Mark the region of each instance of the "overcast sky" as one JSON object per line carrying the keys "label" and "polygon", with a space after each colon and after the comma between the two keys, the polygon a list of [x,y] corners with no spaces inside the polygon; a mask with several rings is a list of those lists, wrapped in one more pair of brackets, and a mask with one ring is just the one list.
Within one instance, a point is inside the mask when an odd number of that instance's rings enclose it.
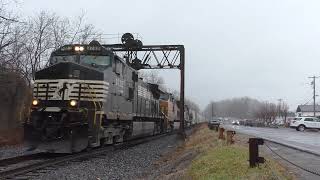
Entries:
{"label": "overcast sky", "polygon": [[[19,4],[17,8],[21,15],[33,15],[43,10],[54,12],[62,16],[72,17],[81,14],[82,10],[86,11],[87,22],[93,24],[104,33],[138,32],[143,38],[144,44],[184,44],[186,49],[186,96],[199,103],[202,108],[211,100],[218,100],[235,97],[246,96],[275,102],[280,98],[284,99],[293,111],[298,104],[305,103],[313,96],[309,76],[320,74],[320,1],[286,0],[267,0],[263,1],[251,0],[198,0],[194,1],[178,0],[118,0],[114,1],[104,0],[56,0],[52,1],[34,0],[18,0]],[[179,89],[179,72],[161,73],[170,88]],[[320,78],[317,82],[320,87]],[[320,90],[316,92],[320,94]]]}

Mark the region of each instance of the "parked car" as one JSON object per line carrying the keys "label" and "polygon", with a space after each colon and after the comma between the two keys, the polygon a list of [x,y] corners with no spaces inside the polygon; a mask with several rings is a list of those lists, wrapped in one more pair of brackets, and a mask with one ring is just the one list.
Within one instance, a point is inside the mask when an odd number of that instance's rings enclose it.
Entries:
{"label": "parked car", "polygon": [[220,125],[220,120],[218,119],[211,119],[208,124],[209,128],[212,129],[215,127],[219,127]]}
{"label": "parked car", "polygon": [[320,129],[320,119],[319,119],[315,117],[297,117],[292,120],[291,119],[290,126],[291,128],[295,128],[298,131],[304,131],[306,129]]}
{"label": "parked car", "polygon": [[233,120],[232,123],[232,125],[240,125],[240,122],[237,120]]}

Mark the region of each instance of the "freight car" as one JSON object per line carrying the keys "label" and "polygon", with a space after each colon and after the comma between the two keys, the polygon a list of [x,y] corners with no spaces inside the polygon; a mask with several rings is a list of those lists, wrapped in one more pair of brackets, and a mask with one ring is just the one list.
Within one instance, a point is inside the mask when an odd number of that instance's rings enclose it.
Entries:
{"label": "freight car", "polygon": [[[179,113],[180,113],[179,102],[173,95],[173,94],[163,91],[161,91],[160,96],[160,108],[165,117],[165,120],[170,128],[171,129],[178,129],[180,124],[180,120]],[[187,127],[204,122],[206,121],[203,115],[197,110],[191,108],[187,105],[185,105],[185,116],[184,114],[185,120],[185,126]]]}
{"label": "freight car", "polygon": [[[171,93],[169,93],[162,91],[160,97],[160,109],[163,114],[164,114],[165,118],[166,121],[171,130],[173,130],[175,126],[174,125],[177,120],[179,116],[178,111],[179,113],[178,105],[177,107],[176,101],[174,97]],[[177,129],[177,126],[176,127]]]}
{"label": "freight car", "polygon": [[96,147],[123,141],[136,136],[149,135],[165,132],[171,125],[165,118],[164,113],[160,111],[160,94],[161,92],[156,84],[148,84],[138,77],[138,72],[130,66],[130,64],[96,41],[86,44],[76,44],[66,45],[52,52],[50,59],[50,66],[35,73],[34,89],[33,90],[34,98],[32,102],[31,115],[26,121],[24,126],[25,138],[28,143],[34,147],[48,152],[59,153],[69,153],[78,152],[91,147]]}
{"label": "freight car", "polygon": [[189,109],[189,116],[191,123],[191,125],[200,124],[198,123],[206,122],[205,118],[204,117],[201,113],[193,109]]}

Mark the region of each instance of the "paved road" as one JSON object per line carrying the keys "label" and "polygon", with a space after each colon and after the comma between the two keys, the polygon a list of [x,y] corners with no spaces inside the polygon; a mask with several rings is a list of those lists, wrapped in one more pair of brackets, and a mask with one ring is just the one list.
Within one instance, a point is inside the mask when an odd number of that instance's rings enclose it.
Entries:
{"label": "paved road", "polygon": [[[306,153],[277,144],[267,142],[268,147],[266,146],[261,146],[262,151],[276,160],[283,164],[288,168],[287,173],[294,173],[299,180],[319,180],[320,178],[319,173],[320,175],[320,157],[312,154]],[[286,158],[285,159],[290,161],[290,163],[282,159],[282,158]],[[304,170],[296,166],[294,166],[297,165],[307,170]],[[307,171],[311,171],[315,173],[317,173],[315,174],[314,174]],[[293,162],[296,165],[290,164]],[[273,153],[276,152],[277,154]],[[281,157],[277,156],[280,155]]]}
{"label": "paved road", "polygon": [[[290,148],[281,145],[268,142],[264,143],[269,146],[261,146],[262,150],[277,159],[288,167],[290,172],[294,172],[297,176],[298,179],[305,180],[319,180],[320,178],[320,132],[308,130],[304,132],[299,132],[294,129],[282,128],[268,128],[248,127],[242,126],[222,125],[227,129],[232,129],[239,133],[246,134],[254,136],[272,140],[286,145],[293,146],[300,149],[306,150],[313,153],[313,154],[302,152],[298,150]],[[302,166],[301,167],[317,174],[311,173],[301,169],[294,165]],[[290,161],[290,163],[282,159],[282,158]],[[274,152],[278,154],[277,156]],[[282,157],[281,159],[278,155]]]}
{"label": "paved road", "polygon": [[320,132],[312,130],[306,130],[305,132],[301,132],[294,130],[296,129],[284,128],[272,128],[250,127],[242,126],[222,125],[227,129],[232,129],[236,131],[237,132],[267,139],[283,143],[283,144],[291,146],[311,152],[320,156]]}

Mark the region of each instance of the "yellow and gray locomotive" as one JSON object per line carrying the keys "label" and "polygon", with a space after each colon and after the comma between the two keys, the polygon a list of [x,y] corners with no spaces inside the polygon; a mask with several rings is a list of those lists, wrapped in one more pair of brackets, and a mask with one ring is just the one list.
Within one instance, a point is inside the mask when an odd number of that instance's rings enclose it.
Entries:
{"label": "yellow and gray locomotive", "polygon": [[50,66],[37,72],[36,71],[33,92],[34,98],[32,104],[32,109],[31,114],[25,124],[25,138],[33,147],[50,152],[59,153],[69,153],[81,151],[89,147],[93,147],[120,142],[133,137],[161,133],[167,129],[164,117],[160,110],[160,105],[159,103],[160,91],[157,84],[149,84],[144,82],[138,78],[138,72],[134,69],[125,61],[116,55],[109,49],[101,45],[97,41],[93,41],[89,44],[85,45],[76,44],[72,45],[66,45],[56,50],[51,54],[50,61]]}

